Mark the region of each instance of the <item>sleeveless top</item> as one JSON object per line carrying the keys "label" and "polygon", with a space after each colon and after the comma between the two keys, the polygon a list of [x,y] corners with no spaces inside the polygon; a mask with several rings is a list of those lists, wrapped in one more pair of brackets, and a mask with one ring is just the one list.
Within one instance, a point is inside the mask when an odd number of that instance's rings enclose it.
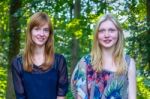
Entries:
{"label": "sleeveless top", "polygon": [[[93,70],[91,63],[91,55],[87,55],[82,58],[81,59],[78,63],[74,70],[73,75],[72,73],[71,84],[71,90],[75,98],[76,98],[77,94],[81,96],[82,98],[83,99],[128,99],[128,77],[127,73],[126,73],[119,75],[118,75],[114,72],[107,70],[103,69],[101,72],[97,72]],[[129,67],[130,60],[130,57],[127,55],[126,54],[125,59]]]}

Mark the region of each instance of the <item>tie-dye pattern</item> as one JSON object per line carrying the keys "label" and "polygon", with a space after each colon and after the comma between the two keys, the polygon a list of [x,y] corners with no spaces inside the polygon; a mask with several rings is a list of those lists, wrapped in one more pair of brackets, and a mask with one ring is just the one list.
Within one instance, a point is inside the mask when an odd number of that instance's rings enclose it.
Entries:
{"label": "tie-dye pattern", "polygon": [[90,55],[86,55],[79,61],[72,75],[71,82],[71,86],[73,94],[76,99],[77,95],[77,94],[81,96],[82,99],[127,99],[128,97],[128,79],[127,74],[118,75],[114,72],[106,70],[102,70],[101,72],[97,72],[93,70],[91,63],[91,57]]}

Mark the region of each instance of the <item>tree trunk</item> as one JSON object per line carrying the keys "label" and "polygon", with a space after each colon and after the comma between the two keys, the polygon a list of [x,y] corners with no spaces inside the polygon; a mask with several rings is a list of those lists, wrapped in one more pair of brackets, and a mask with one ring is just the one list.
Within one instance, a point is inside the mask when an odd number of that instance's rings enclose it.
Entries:
{"label": "tree trunk", "polygon": [[20,26],[19,20],[20,16],[20,13],[19,13],[21,6],[21,0],[11,0],[10,2],[9,21],[9,40],[10,38],[9,45],[8,60],[9,64],[8,69],[8,75],[7,84],[6,95],[6,99],[15,99],[14,89],[13,86],[12,81],[11,68],[10,66],[12,58],[18,54],[19,53],[20,45],[20,32],[21,34],[20,29],[21,31]]}
{"label": "tree trunk", "polygon": [[[77,64],[79,53],[79,42],[75,36],[73,34],[72,41],[72,50],[71,48],[72,51],[71,52],[72,56],[71,54],[72,59],[71,64],[71,73],[72,75],[72,71],[73,71],[76,64]],[[81,1],[79,0],[75,0],[74,11],[74,17],[76,18],[80,18],[80,16],[81,4],[80,6]]]}
{"label": "tree trunk", "polygon": [[[149,41],[150,37],[150,0],[146,0],[147,12],[147,25],[149,28],[147,30],[148,37],[147,35],[148,39],[147,37],[147,43],[148,45],[146,46],[149,46],[150,44],[150,39]],[[148,59],[149,68],[150,70],[150,49],[146,49],[148,50],[148,58],[149,60]],[[148,47],[147,47],[147,48],[148,48]]]}

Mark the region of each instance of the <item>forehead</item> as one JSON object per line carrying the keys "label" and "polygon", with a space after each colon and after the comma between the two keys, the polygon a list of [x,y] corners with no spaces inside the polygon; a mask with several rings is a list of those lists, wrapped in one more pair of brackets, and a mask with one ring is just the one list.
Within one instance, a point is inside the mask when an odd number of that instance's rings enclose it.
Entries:
{"label": "forehead", "polygon": [[115,24],[110,20],[105,20],[107,21],[103,21],[99,26],[100,30],[102,28],[116,28]]}
{"label": "forehead", "polygon": [[44,21],[40,22],[36,22],[34,25],[35,28],[36,26],[39,27],[49,27],[49,26],[48,22]]}

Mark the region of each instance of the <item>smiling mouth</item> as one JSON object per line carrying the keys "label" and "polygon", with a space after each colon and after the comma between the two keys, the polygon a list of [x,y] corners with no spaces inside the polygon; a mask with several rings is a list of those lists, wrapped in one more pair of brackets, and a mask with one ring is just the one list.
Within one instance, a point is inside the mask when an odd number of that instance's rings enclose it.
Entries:
{"label": "smiling mouth", "polygon": [[37,40],[42,42],[43,40],[44,42],[45,38],[37,38]]}
{"label": "smiling mouth", "polygon": [[105,43],[109,43],[113,40],[104,40]]}

